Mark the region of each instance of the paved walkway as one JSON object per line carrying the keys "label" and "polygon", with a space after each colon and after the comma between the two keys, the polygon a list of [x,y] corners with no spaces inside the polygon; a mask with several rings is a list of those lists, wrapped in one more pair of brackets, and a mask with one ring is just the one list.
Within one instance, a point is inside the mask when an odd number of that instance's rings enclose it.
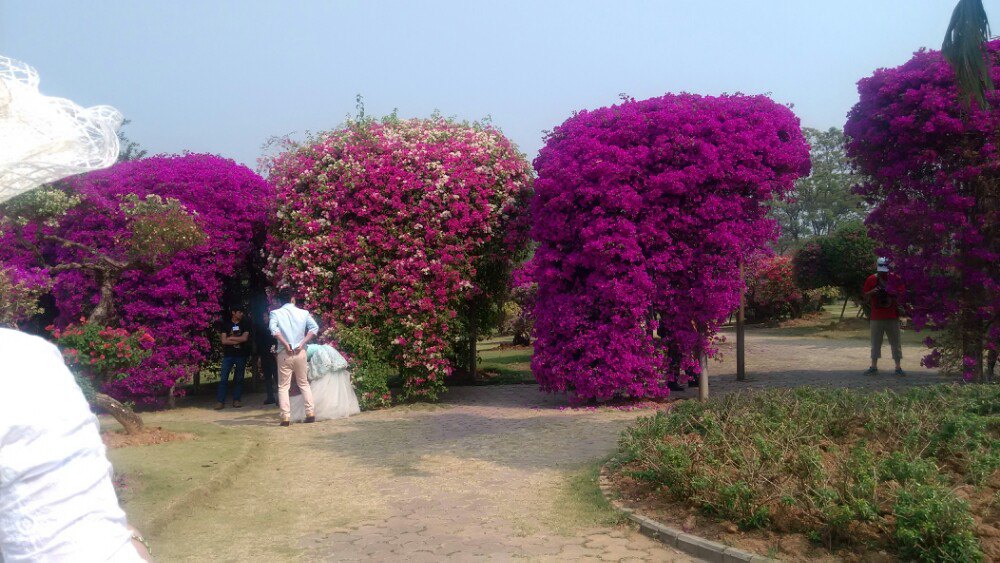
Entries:
{"label": "paved walkway", "polygon": [[[641,412],[563,409],[565,399],[540,393],[534,385],[458,388],[449,393],[442,405],[414,405],[367,413],[348,419],[282,428],[276,426],[276,410],[255,407],[217,412],[198,406],[148,416],[150,424],[170,420],[201,420],[244,429],[261,443],[250,466],[233,477],[232,483],[165,527],[155,538],[162,547],[159,560],[322,560],[429,561],[447,558],[464,561],[547,560],[642,561],[692,561],[689,557],[653,541],[622,525],[608,523],[608,513],[594,508],[592,487],[581,486],[586,469],[612,453],[619,432]],[[919,349],[907,349],[909,378],[861,376],[868,362],[864,341],[774,337],[756,333],[748,338],[749,382],[736,384],[731,349],[724,363],[711,366],[713,395],[741,389],[812,384],[875,388],[939,382],[931,372],[917,368]],[[245,403],[260,404],[253,395]],[[681,395],[696,396],[694,388]]]}
{"label": "paved walkway", "polygon": [[[217,412],[198,406],[148,416],[147,425],[173,420],[204,421],[244,428],[262,443],[253,462],[224,489],[212,495],[188,514],[167,524],[154,540],[161,547],[160,560],[226,560],[433,561],[448,558],[462,561],[553,560],[568,561],[693,561],[690,557],[639,534],[628,526],[609,522],[610,512],[593,507],[597,484],[581,485],[588,470],[614,450],[618,433],[641,412],[562,410],[563,398],[543,394],[533,385],[456,388],[441,405],[414,405],[366,413],[347,419],[278,428],[276,410],[250,407]],[[260,399],[251,395],[244,404],[255,405]]]}

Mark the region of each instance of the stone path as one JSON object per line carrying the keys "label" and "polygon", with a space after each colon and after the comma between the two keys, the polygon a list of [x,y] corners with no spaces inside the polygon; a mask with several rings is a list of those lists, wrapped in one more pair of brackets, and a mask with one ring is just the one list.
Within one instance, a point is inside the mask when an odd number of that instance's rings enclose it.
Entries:
{"label": "stone path", "polygon": [[[150,425],[171,420],[201,420],[244,429],[261,443],[248,469],[233,477],[232,483],[168,525],[154,539],[162,547],[158,560],[229,560],[430,561],[448,559],[464,561],[548,560],[639,561],[692,561],[690,557],[644,537],[625,525],[608,523],[608,513],[599,510],[578,491],[582,473],[613,451],[618,433],[641,412],[565,409],[564,399],[540,393],[534,385],[457,388],[438,406],[414,405],[367,413],[348,419],[282,428],[276,426],[276,410],[255,407],[217,412],[198,405],[148,416]],[[868,363],[864,341],[776,337],[759,334],[748,336],[749,382],[736,384],[732,350],[722,364],[712,364],[712,393],[716,395],[741,389],[808,384],[845,385],[870,388],[895,387],[939,381],[931,372],[917,368],[918,349],[907,349],[909,377],[903,380],[888,375],[872,379],[860,375]],[[251,396],[244,403],[258,405],[260,398]],[[680,395],[696,396],[694,389]]]}

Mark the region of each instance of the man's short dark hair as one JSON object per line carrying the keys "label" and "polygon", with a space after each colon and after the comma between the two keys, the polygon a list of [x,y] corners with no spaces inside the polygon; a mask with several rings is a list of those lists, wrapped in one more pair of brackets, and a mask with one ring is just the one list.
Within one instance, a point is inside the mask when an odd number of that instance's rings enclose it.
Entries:
{"label": "man's short dark hair", "polygon": [[277,298],[280,304],[282,305],[290,303],[294,297],[294,294],[292,290],[288,288],[281,288],[277,293]]}

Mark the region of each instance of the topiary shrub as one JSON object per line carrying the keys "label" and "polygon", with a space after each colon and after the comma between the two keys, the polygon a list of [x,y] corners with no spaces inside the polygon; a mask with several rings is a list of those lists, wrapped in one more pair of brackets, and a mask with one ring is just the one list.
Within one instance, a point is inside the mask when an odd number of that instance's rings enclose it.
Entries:
{"label": "topiary shrub", "polygon": [[475,335],[477,324],[499,312],[513,266],[522,259],[528,244],[522,214],[531,193],[531,170],[523,155],[496,129],[487,125],[458,123],[439,118],[403,120],[391,116],[381,121],[362,119],[316,137],[274,159],[270,174],[277,188],[279,207],[270,242],[273,274],[279,282],[299,289],[307,306],[318,312],[333,337],[344,329],[361,329],[377,356],[403,377],[403,398],[436,399],[454,368],[455,343]]}
{"label": "topiary shrub", "polygon": [[[1000,91],[986,92],[987,108],[962,106],[955,80],[955,71],[938,51],[921,51],[900,67],[879,70],[858,83],[859,100],[849,114],[845,129],[848,157],[866,181],[855,190],[874,207],[866,222],[873,238],[879,242],[879,253],[891,257],[895,271],[905,281],[914,327],[942,329],[955,326],[954,339],[927,343],[936,349],[945,344],[967,380],[983,380],[984,347],[995,351],[1000,340],[1000,251],[997,233],[1000,217],[996,186],[1000,178],[1000,146],[996,141],[1000,125]],[[1000,79],[1000,41],[994,40],[983,46],[994,82]],[[939,358],[928,356],[924,364],[934,366]]]}
{"label": "topiary shrub", "polygon": [[794,113],[765,97],[740,95],[716,97],[680,94],[639,101],[626,98],[620,105],[578,112],[552,131],[534,164],[538,174],[532,212],[532,237],[539,243],[531,265],[538,289],[535,311],[536,345],[531,368],[544,391],[569,393],[579,399],[607,399],[613,397],[662,397],[669,394],[668,383],[687,371],[699,372],[701,353],[709,352],[716,329],[738,303],[741,286],[739,266],[776,237],[776,224],[767,218],[768,202],[789,192],[796,178],[809,172],[809,151]]}

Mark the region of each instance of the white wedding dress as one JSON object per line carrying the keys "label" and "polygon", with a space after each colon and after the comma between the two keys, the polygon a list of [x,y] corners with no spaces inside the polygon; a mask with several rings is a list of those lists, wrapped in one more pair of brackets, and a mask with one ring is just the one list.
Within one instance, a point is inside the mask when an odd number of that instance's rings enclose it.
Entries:
{"label": "white wedding dress", "polygon": [[[311,344],[307,347],[308,367],[308,377],[313,396],[316,420],[334,419],[348,417],[359,413],[360,409],[357,397],[351,382],[349,366],[345,358],[332,346]],[[291,420],[297,422],[305,419],[304,397],[299,393],[290,397]]]}

